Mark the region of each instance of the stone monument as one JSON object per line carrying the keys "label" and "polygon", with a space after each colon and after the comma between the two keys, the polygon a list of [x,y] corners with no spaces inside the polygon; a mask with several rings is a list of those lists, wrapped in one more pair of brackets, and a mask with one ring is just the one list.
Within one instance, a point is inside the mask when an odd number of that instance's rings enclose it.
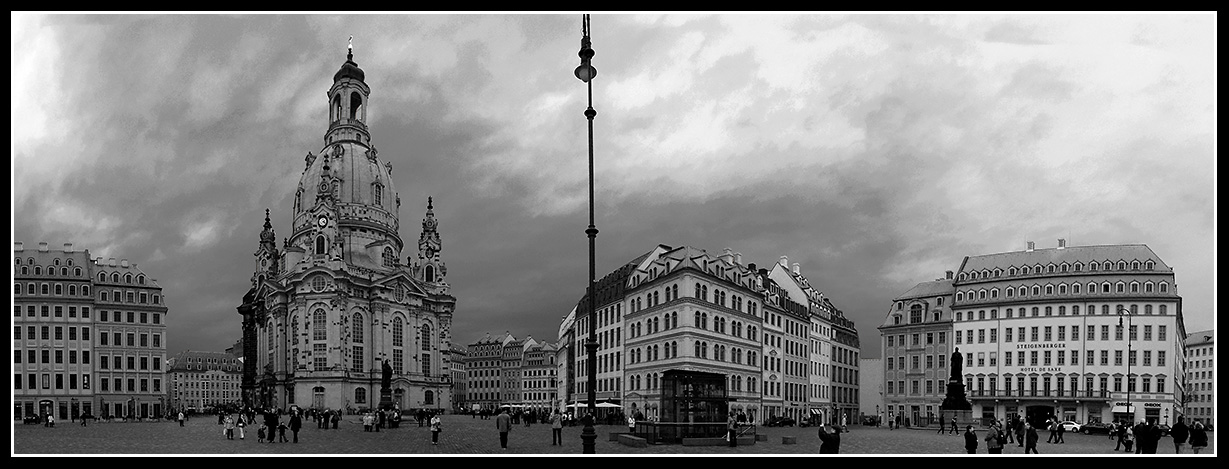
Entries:
{"label": "stone monument", "polygon": [[394,407],[392,400],[391,379],[393,370],[389,364],[388,360],[384,360],[382,367],[382,374],[380,394],[379,408],[385,410],[392,410]]}
{"label": "stone monument", "polygon": [[[957,347],[951,357],[950,366],[951,370],[951,374],[948,381],[946,395],[940,407],[941,413],[944,411],[965,411],[966,419],[968,414],[971,414],[972,407],[966,396],[965,386],[962,379],[962,370],[964,362],[964,356],[959,351]],[[940,418],[944,418],[941,414]]]}

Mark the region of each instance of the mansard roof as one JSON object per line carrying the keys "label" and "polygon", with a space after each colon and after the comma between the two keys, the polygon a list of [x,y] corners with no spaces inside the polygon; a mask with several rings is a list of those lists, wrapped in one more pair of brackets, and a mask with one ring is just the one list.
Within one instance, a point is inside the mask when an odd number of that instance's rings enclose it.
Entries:
{"label": "mansard roof", "polygon": [[1069,264],[1111,261],[1115,263],[1121,260],[1129,262],[1137,260],[1143,263],[1151,259],[1156,264],[1153,271],[1171,271],[1170,267],[1161,260],[1146,244],[1120,244],[1113,245],[1075,246],[1063,248],[1044,248],[1031,251],[1017,251],[974,256],[970,256],[959,271],[964,272],[1000,269],[1006,271],[1011,267],[1029,266],[1054,264],[1059,265],[1065,262]]}

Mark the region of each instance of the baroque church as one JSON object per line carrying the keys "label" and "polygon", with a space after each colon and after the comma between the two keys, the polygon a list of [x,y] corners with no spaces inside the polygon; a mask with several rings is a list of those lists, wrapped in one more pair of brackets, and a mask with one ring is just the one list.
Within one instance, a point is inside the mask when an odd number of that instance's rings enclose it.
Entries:
{"label": "baroque church", "polygon": [[[350,49],[328,92],[328,126],[319,155],[308,152],[294,198],[291,235],[278,248],[268,209],[256,252],[252,286],[238,309],[243,318],[244,373],[241,386],[245,406],[354,411],[383,407],[446,409],[452,407],[450,362],[451,324],[455,303],[440,255],[441,241],[430,197],[415,254],[402,257],[404,244],[399,234],[400,198],[394,187],[391,162],[381,159],[371,140],[366,118],[370,91]],[[380,402],[386,363],[391,371],[387,393],[391,399]]]}

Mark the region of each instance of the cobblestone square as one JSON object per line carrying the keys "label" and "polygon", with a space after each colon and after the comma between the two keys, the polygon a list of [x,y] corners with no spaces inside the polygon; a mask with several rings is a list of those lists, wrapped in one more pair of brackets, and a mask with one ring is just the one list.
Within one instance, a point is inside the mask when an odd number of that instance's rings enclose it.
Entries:
{"label": "cobblestone square", "polygon": [[[563,428],[563,446],[552,446],[550,425],[517,426],[510,432],[508,450],[500,450],[494,419],[484,420],[461,415],[444,415],[439,446],[431,445],[431,431],[409,419],[401,428],[365,433],[357,416],[347,416],[336,430],[320,430],[309,420],[299,434],[299,443],[258,443],[255,430],[249,427],[244,439],[227,440],[214,418],[200,417],[190,420],[182,429],[176,422],[133,422],[91,423],[88,427],[63,421],[55,428],[13,423],[13,454],[17,456],[47,454],[270,455],[514,455],[581,455],[580,426]],[[644,456],[694,455],[707,456],[818,455],[819,443],[816,428],[758,428],[768,440],[733,448],[725,446],[706,447],[663,445],[635,448],[609,441],[609,432],[626,430],[621,426],[597,425],[597,455]],[[841,455],[964,455],[962,435],[936,434],[933,430],[917,429],[889,430],[885,428],[850,426],[850,432],[842,434]],[[1103,435],[1065,434],[1065,444],[1047,444],[1043,433],[1038,448],[1040,456],[1094,454],[1127,456],[1123,451],[1113,452],[1114,441]],[[1158,455],[1174,455],[1173,442],[1167,437],[1160,441]],[[1023,448],[1010,444],[1005,448],[1004,456],[1023,455]],[[1208,450],[1205,455],[1215,454],[1215,436],[1213,432]],[[796,437],[797,445],[782,444],[784,436]],[[983,439],[977,453],[986,457]]]}

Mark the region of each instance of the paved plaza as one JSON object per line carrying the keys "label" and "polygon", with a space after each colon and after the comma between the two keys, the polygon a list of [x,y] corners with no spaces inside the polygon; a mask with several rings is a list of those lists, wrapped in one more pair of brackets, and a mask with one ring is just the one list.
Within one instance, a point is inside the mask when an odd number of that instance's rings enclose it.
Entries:
{"label": "paved plaza", "polygon": [[[192,419],[183,427],[174,422],[129,422],[93,423],[85,427],[63,421],[55,428],[13,422],[13,455],[59,454],[310,455],[553,455],[581,455],[580,426],[563,428],[564,446],[551,446],[550,424],[535,424],[530,427],[516,426],[510,431],[508,450],[500,450],[494,419],[484,420],[461,415],[444,415],[440,444],[432,446],[430,431],[410,420],[397,429],[387,429],[380,432],[364,432],[358,416],[347,416],[334,431],[317,429],[314,422],[308,421],[299,434],[299,443],[257,443],[255,430],[248,431],[244,440],[226,440],[216,418],[200,417]],[[759,428],[768,440],[735,448],[664,445],[635,448],[609,441],[609,432],[627,430],[621,426],[598,425],[596,451],[600,455],[699,455],[703,456],[818,455],[819,443],[816,428]],[[842,455],[877,454],[960,455],[964,453],[962,435],[938,435],[934,431],[853,426],[842,437],[840,450]],[[1095,454],[1127,456],[1123,451],[1113,452],[1114,442],[1103,435],[1064,434],[1065,444],[1045,444],[1047,433],[1042,432],[1038,449],[1041,456],[1054,455]],[[1158,455],[1174,455],[1172,440],[1167,437],[1160,441]],[[1023,456],[1023,449],[1011,443],[1003,455]],[[985,453],[984,432],[979,431],[979,454],[983,457],[994,457]],[[1213,455],[1215,437],[1213,432],[1205,455]],[[796,437],[798,444],[782,444],[784,436]]]}

